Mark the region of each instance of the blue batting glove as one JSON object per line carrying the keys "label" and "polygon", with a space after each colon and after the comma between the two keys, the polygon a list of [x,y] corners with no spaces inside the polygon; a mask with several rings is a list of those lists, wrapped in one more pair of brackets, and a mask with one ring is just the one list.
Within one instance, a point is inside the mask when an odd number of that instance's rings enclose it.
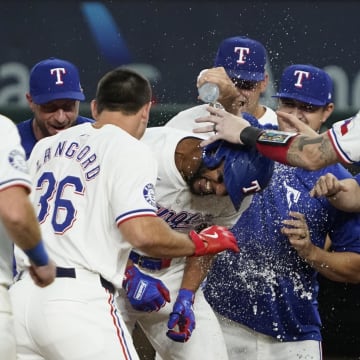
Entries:
{"label": "blue batting glove", "polygon": [[133,308],[139,311],[149,312],[156,311],[165,306],[166,302],[170,302],[170,296],[169,291],[162,281],[147,275],[138,270],[135,266],[130,266],[126,268],[123,286],[127,294],[127,296]]}
{"label": "blue batting glove", "polygon": [[[193,311],[193,307],[194,299],[195,295],[193,291],[184,288],[179,290],[178,296],[173,308],[173,310],[169,317],[168,326],[169,330],[168,330],[166,335],[173,340],[177,342],[185,342],[189,340],[191,336],[192,332],[195,328],[195,316]],[[174,330],[175,326],[178,326],[178,331]]]}

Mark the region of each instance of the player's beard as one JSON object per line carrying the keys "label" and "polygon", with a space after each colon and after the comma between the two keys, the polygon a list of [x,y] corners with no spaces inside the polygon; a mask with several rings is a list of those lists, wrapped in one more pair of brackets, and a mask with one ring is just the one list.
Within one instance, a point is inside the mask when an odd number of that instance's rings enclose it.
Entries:
{"label": "player's beard", "polygon": [[194,184],[197,180],[202,179],[205,177],[203,175],[208,169],[204,164],[202,161],[199,167],[192,175],[187,177],[185,180],[185,181],[189,187],[189,188],[191,192],[192,193],[196,195],[202,195],[197,192],[196,192],[194,188]]}

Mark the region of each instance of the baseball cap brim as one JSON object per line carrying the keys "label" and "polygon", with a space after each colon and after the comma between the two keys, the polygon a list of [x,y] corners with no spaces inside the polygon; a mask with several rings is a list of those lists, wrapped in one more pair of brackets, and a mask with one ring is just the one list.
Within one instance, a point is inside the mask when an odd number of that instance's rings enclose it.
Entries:
{"label": "baseball cap brim", "polygon": [[327,104],[325,101],[320,101],[317,99],[312,98],[304,96],[298,95],[300,94],[286,93],[276,93],[278,94],[271,96],[274,98],[286,98],[295,100],[308,104],[319,106],[323,106]]}
{"label": "baseball cap brim", "polygon": [[79,92],[68,91],[68,92],[51,93],[39,95],[32,95],[32,98],[35,104],[43,104],[56,100],[62,99],[77,100],[81,101],[85,100],[85,97],[83,93]]}
{"label": "baseball cap brim", "polygon": [[233,79],[233,78],[245,80],[250,81],[260,81],[264,80],[265,76],[265,74],[260,72],[253,72],[242,70],[225,69],[225,70],[228,76]]}

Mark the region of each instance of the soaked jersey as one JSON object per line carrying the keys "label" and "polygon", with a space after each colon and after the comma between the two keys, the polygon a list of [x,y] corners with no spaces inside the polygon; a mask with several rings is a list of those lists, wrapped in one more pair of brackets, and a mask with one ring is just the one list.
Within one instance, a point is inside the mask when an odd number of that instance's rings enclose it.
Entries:
{"label": "soaked jersey", "polygon": [[273,337],[281,341],[321,340],[321,323],[317,303],[318,287],[317,272],[303,260],[291,246],[287,237],[281,234],[282,220],[289,218],[288,212],[293,210],[305,214],[312,241],[316,246],[323,248],[326,234],[330,235],[334,251],[344,252],[348,251],[360,253],[360,214],[345,213],[332,207],[326,198],[310,198],[309,192],[319,177],[330,172],[340,179],[352,177],[339,163],[318,171],[307,171],[303,169],[290,167],[277,163],[269,186],[261,192],[254,195],[250,206],[244,212],[232,230],[236,236],[241,253],[224,252],[217,255],[216,260],[208,276],[205,291],[206,298],[215,311],[228,318],[245,325],[259,332]]}
{"label": "soaked jersey", "polygon": [[121,235],[117,225],[127,220],[139,216],[156,216],[156,206],[154,196],[154,185],[156,181],[157,165],[147,146],[116,126],[108,125],[95,129],[90,122],[72,127],[57,134],[40,140],[35,146],[28,161],[35,189],[33,202],[35,206],[49,255],[59,267],[82,268],[99,273],[116,287],[122,288],[122,279],[131,246]]}
{"label": "soaked jersey", "polygon": [[[0,191],[1,191],[13,186],[22,186],[31,189],[31,182],[26,163],[24,150],[20,144],[20,138],[15,125],[12,121],[4,116],[0,115],[0,132],[1,136],[0,147],[0,166],[1,170],[0,175]],[[12,283],[13,277],[12,269],[13,259],[13,242],[9,237],[6,230],[1,221],[0,222],[0,283],[8,286]]]}
{"label": "soaked jersey", "polygon": [[[17,124],[18,129],[21,139],[21,143],[25,151],[27,160],[30,156],[31,152],[38,140],[35,137],[35,135],[33,131],[32,122],[35,120],[32,118],[21,122]],[[76,119],[74,126],[88,122],[95,122],[92,119],[80,116],[79,115]]]}
{"label": "soaked jersey", "polygon": [[354,116],[345,120],[337,122],[333,124],[332,128],[327,131],[328,135],[338,156],[343,162],[351,164],[360,165],[360,143],[359,139],[360,131],[360,111]]}

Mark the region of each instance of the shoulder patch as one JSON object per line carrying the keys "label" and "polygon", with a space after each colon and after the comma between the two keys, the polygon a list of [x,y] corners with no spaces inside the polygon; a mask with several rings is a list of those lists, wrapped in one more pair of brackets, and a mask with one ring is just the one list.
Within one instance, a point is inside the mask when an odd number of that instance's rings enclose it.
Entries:
{"label": "shoulder patch", "polygon": [[8,160],[9,162],[12,167],[22,172],[27,173],[28,173],[28,169],[24,153],[18,150],[13,150],[9,153]]}
{"label": "shoulder patch", "polygon": [[151,206],[156,207],[155,194],[155,188],[153,184],[150,183],[146,185],[143,190],[143,194],[145,199]]}

